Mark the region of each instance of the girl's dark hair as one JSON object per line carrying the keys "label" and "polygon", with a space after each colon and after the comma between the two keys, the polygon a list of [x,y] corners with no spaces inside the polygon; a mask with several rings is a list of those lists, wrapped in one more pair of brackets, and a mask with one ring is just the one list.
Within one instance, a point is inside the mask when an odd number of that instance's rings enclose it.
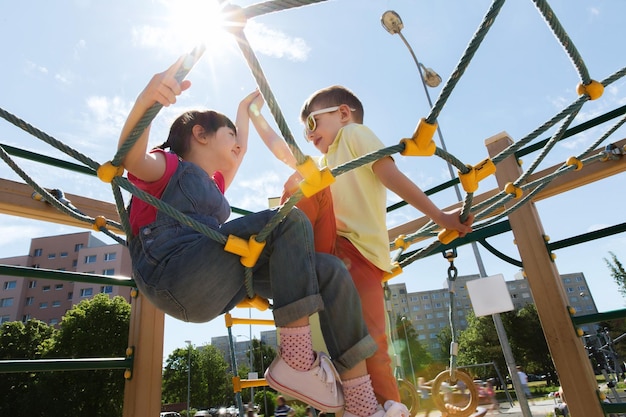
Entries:
{"label": "girl's dark hair", "polygon": [[156,148],[163,149],[168,148],[180,157],[184,157],[190,149],[190,139],[192,134],[192,130],[195,125],[199,125],[203,127],[206,133],[210,135],[215,133],[220,127],[227,127],[233,129],[236,133],[236,127],[230,119],[221,113],[212,110],[200,111],[195,110],[193,111],[188,111],[179,116],[172,124],[170,130],[167,140]]}

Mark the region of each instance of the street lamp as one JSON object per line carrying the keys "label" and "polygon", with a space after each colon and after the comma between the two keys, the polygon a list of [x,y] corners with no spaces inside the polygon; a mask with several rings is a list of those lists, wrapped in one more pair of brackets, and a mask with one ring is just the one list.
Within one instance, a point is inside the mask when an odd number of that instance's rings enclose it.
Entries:
{"label": "street lamp", "polygon": [[187,384],[187,417],[191,416],[190,415],[190,379],[191,357],[191,341],[186,339],[185,343],[187,344],[188,350],[188,355]]}
{"label": "street lamp", "polygon": [[401,319],[401,321],[403,325],[405,338],[407,349],[407,353],[408,353],[412,377],[414,383],[414,387],[417,388],[416,380],[415,377],[415,373],[413,365],[411,352],[408,337],[406,326],[405,322],[407,318],[403,316]]}
{"label": "street lamp", "polygon": [[[427,79],[431,77],[428,73],[427,69],[418,61],[411,47],[400,31],[404,28],[401,18],[397,12],[390,10],[382,14],[381,21],[384,28],[392,35],[397,34],[399,35],[409,50],[418,68],[419,72],[429,105],[432,109],[432,103],[428,89],[425,87],[428,85],[433,87]],[[496,330],[510,374],[515,373],[515,362],[513,356],[500,315],[496,313],[492,315]],[[486,277],[487,273],[478,248],[476,241],[472,241],[471,245],[476,262],[480,273],[480,277]],[[439,125],[437,124],[437,133],[443,150],[447,152],[446,146]],[[454,188],[458,201],[463,201],[458,182],[454,184]],[[448,168],[451,180],[455,178],[454,171],[451,162],[447,161]],[[526,399],[523,395],[519,395],[522,400],[524,410],[528,410]],[[513,378],[514,382],[517,379]]]}

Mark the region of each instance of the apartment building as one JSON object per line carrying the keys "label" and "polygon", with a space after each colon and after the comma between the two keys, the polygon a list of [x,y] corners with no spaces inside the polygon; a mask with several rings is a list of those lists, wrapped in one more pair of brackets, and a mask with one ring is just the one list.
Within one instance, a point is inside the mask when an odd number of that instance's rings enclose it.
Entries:
{"label": "apartment building", "polygon": [[[234,341],[234,350],[235,356],[238,366],[244,364],[249,364],[249,352],[251,348],[251,341],[247,335],[245,340],[238,340]],[[228,364],[231,364],[230,349],[229,339],[228,336],[211,337],[211,345],[220,351]],[[277,333],[276,330],[268,330],[260,332],[260,340],[263,345],[271,347],[277,351],[278,345]],[[236,339],[237,339],[237,336],[232,336]]]}
{"label": "apartment building", "polygon": [[[441,351],[441,347],[437,336],[442,329],[450,326],[449,318],[450,294],[448,287],[434,290],[415,292],[407,292],[405,283],[389,284],[390,294],[390,299],[387,306],[392,318],[405,316],[417,332],[419,343],[436,358]],[[576,309],[576,315],[585,315],[597,313],[597,308],[587,285],[586,279],[583,273],[561,274],[561,279],[568,296],[569,305]],[[480,275],[470,275],[466,276],[457,276],[455,284],[455,324],[457,331],[467,328],[466,316],[472,309],[471,301],[467,288],[467,282],[476,279],[480,279]],[[505,281],[515,310],[520,309],[526,305],[534,302],[528,281],[521,273],[517,273],[514,280]],[[592,323],[580,327],[587,333],[595,333]]]}
{"label": "apartment building", "polygon": [[[0,323],[11,321],[26,321],[30,319],[37,319],[51,325],[57,325],[65,313],[82,300],[91,298],[100,292],[110,296],[121,295],[130,302],[130,287],[71,281],[61,277],[57,279],[48,279],[0,275]],[[46,237],[32,238],[28,255],[0,259],[0,264],[59,271],[79,272],[110,276],[131,277],[131,262],[129,254],[125,246],[120,244],[107,244],[93,236],[90,231]]]}

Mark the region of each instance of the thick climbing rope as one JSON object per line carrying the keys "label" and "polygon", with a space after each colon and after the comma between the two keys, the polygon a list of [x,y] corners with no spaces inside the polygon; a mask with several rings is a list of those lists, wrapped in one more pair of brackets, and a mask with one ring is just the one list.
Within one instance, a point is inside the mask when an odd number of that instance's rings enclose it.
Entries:
{"label": "thick climbing rope", "polygon": [[[586,101],[597,99],[601,94],[603,88],[626,75],[626,66],[599,83],[591,79],[583,60],[548,4],[545,0],[533,0],[537,8],[573,62],[581,81],[577,90],[579,97],[570,105],[535,130],[488,161],[494,166],[558,123],[563,122],[532,164],[508,189],[502,190],[493,197],[473,207],[473,194],[480,178],[470,181],[469,186],[463,185],[466,193],[461,212],[461,220],[466,219],[470,212],[474,213],[476,221],[484,221],[475,227],[476,232],[520,207],[555,178],[592,161],[609,159],[623,154],[622,149],[585,157],[591,148],[564,164],[553,173],[530,183],[524,183],[562,136]],[[155,198],[139,190],[124,177],[121,161],[162,107],[157,104],[148,110],[109,163],[101,165],[2,109],[0,116],[24,130],[80,161],[96,172],[101,179],[111,183],[122,225],[107,220],[91,218],[36,184],[12,161],[5,150],[0,147],[0,156],[47,202],[82,221],[91,222],[97,230],[110,233],[105,226],[120,228],[130,237],[130,227],[120,187],[146,201],[170,216],[221,243],[227,243],[228,239],[220,233],[186,216]],[[435,146],[428,134],[433,133],[436,121],[445,104],[498,15],[504,0],[494,0],[453,72],[444,85],[438,98],[411,138],[403,140],[398,144],[371,153],[332,169],[328,174],[332,178],[386,156],[398,153],[405,155],[430,156],[434,154],[458,168],[460,178],[473,175],[482,167],[466,165],[445,150]],[[324,0],[277,0],[256,4],[243,8],[227,5],[223,5],[223,14],[234,23],[229,30],[233,33],[282,136],[291,150],[299,166],[306,166],[311,159],[301,153],[288,126],[258,61],[243,32],[246,20],[267,13],[318,3]],[[273,229],[305,194],[302,188],[277,210],[276,214],[253,240],[261,244]],[[397,261],[409,244],[420,238],[435,236],[438,226],[431,221],[416,232],[399,238],[391,245],[391,249],[400,249],[393,261]],[[203,53],[203,47],[198,47],[188,55],[176,78],[182,80]],[[402,267],[439,249],[443,241],[436,241],[398,263]],[[314,192],[330,184],[320,176],[312,180]],[[246,268],[246,286],[248,295],[252,298],[251,269]],[[593,144],[598,145],[623,124],[623,119]],[[502,212],[502,206],[515,198],[519,201]],[[501,212],[498,216],[492,216],[495,211]]]}

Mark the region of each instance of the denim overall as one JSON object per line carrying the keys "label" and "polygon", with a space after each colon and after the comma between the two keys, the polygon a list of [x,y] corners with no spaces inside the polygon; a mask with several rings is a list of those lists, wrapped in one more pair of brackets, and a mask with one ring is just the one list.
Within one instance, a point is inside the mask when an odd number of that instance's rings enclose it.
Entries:
{"label": "denim overall", "polygon": [[[312,230],[309,220],[298,210],[293,208],[288,215],[267,237],[265,246],[253,269],[253,284],[255,293],[272,301],[275,324],[280,327],[318,311],[322,331],[328,351],[340,373],[373,354],[377,346],[368,333],[362,318],[359,298],[347,269],[339,259],[333,256],[314,252]],[[133,266],[133,274],[137,287],[155,306],[171,316],[183,321],[206,322],[230,310],[246,297],[244,268],[239,256],[225,251],[223,244],[183,224],[159,210],[155,222],[141,228],[137,236],[132,238],[129,245]],[[274,215],[275,211],[265,210],[224,223],[230,214],[230,206],[213,181],[204,170],[189,162],[181,162],[160,199],[190,217],[228,236],[232,234],[247,241],[251,235],[258,233]]]}

